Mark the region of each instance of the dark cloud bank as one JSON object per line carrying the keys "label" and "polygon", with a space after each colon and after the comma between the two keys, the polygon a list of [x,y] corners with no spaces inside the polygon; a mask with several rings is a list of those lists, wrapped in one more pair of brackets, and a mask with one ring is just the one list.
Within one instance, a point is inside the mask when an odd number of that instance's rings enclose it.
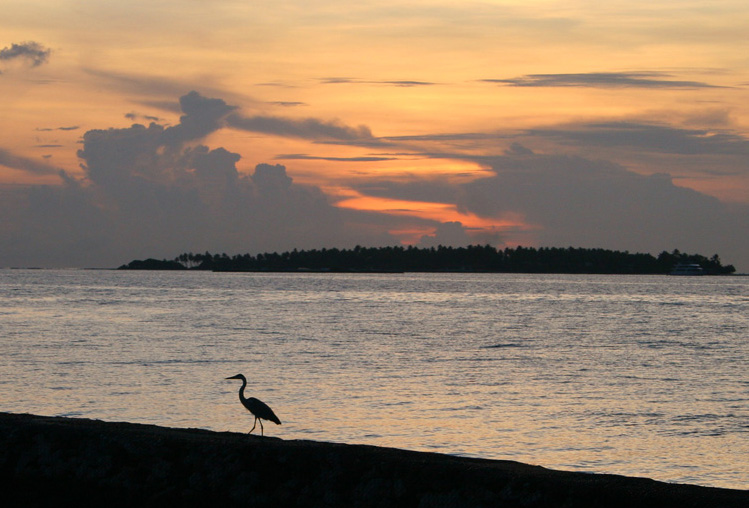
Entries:
{"label": "dark cloud bank", "polygon": [[[362,194],[397,199],[412,199],[429,202],[455,202],[460,210],[485,217],[521,216],[528,225],[527,234],[514,230],[513,238],[527,238],[541,246],[602,248],[654,253],[673,249],[710,256],[716,253],[743,272],[749,268],[749,241],[745,233],[749,218],[749,206],[725,204],[715,198],[675,184],[670,174],[641,175],[610,161],[558,154],[539,154],[516,142],[501,155],[488,157],[453,156],[480,163],[490,169],[490,175],[461,185],[451,185],[439,180],[415,182],[371,181],[357,186]],[[486,237],[454,223],[440,225],[435,235],[423,238],[422,245],[481,243],[485,240],[501,246],[502,236]],[[665,142],[662,138],[650,139],[646,144],[644,136],[636,140],[667,153],[673,152],[684,140]],[[716,153],[716,147],[706,141],[702,147],[692,144],[689,152]],[[625,131],[625,140],[616,137],[608,146],[635,144]],[[562,136],[562,130],[548,133],[550,137]],[[566,132],[569,137],[579,136],[579,132]],[[678,138],[680,131],[676,130],[670,134]],[[722,145],[724,140],[713,140]]]}
{"label": "dark cloud bank", "polygon": [[749,222],[747,207],[731,207],[714,198],[674,184],[669,174],[640,175],[612,162],[591,160],[576,156],[534,154],[525,147],[515,145],[505,155],[483,159],[495,174],[472,182],[463,187],[459,202],[462,209],[481,215],[494,215],[508,211],[522,212],[529,223],[541,226],[537,234],[540,244],[548,246],[582,246],[655,253],[676,248],[709,256],[717,252],[727,261],[744,268],[749,245],[743,231]]}
{"label": "dark cloud bank", "polygon": [[[180,98],[181,122],[169,127],[155,123],[120,129],[92,130],[85,133],[78,153],[85,176],[78,180],[61,171],[62,185],[0,189],[0,210],[4,219],[0,227],[0,266],[66,266],[111,267],[144,257],[171,258],[183,252],[253,253],[311,248],[395,245],[399,240],[383,232],[388,228],[436,227],[435,233],[422,238],[421,245],[503,244],[501,233],[472,230],[456,222],[441,224],[425,220],[353,211],[334,207],[319,188],[295,184],[283,165],[258,164],[250,176],[236,171],[240,155],[221,148],[211,148],[199,142],[209,134],[225,127],[323,142],[361,144],[381,142],[365,127],[353,127],[337,122],[264,116],[245,116],[223,101],[192,92]],[[542,246],[595,247],[653,253],[676,248],[709,256],[716,252],[740,270],[748,269],[746,228],[749,218],[746,207],[734,209],[714,198],[675,185],[667,173],[644,177],[612,162],[570,156],[539,154],[517,143],[500,155],[492,157],[453,156],[477,162],[491,169],[489,176],[463,185],[436,178],[406,182],[383,180],[357,184],[362,194],[400,199],[456,203],[461,210],[488,217],[517,214],[533,227],[528,237]],[[0,150],[0,162],[33,172],[45,172],[50,169]],[[548,137],[593,135],[590,131],[538,132],[530,135]],[[631,134],[633,125],[615,125]],[[355,161],[330,157],[331,163]],[[286,155],[290,159],[308,158],[300,155]]]}
{"label": "dark cloud bank", "polygon": [[[218,99],[210,99],[192,91],[179,100],[183,113],[178,124],[169,128],[152,122],[149,126],[136,124],[124,129],[90,130],[83,137],[83,146],[78,153],[86,177],[78,180],[61,171],[63,186],[35,186],[22,191],[5,189],[0,206],[5,220],[0,228],[0,266],[114,266],[138,257],[172,257],[182,252],[206,250],[231,253],[343,246],[395,243],[396,239],[349,230],[342,211],[329,204],[326,197],[318,188],[294,184],[283,165],[258,164],[251,176],[240,174],[235,167],[241,156],[222,148],[212,149],[196,142],[228,123],[242,124],[240,128],[262,128],[262,122],[239,117],[233,107]],[[363,131],[323,122],[279,122],[270,122],[269,130],[284,130],[291,135],[318,137],[352,136]]]}

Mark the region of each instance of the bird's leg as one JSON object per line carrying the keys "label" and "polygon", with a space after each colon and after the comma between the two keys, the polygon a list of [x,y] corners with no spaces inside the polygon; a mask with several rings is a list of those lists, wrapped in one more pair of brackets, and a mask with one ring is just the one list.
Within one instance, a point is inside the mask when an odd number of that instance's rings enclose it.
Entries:
{"label": "bird's leg", "polygon": [[258,419],[256,416],[255,419],[252,429],[250,430],[248,434],[251,434],[254,429],[255,429]]}
{"label": "bird's leg", "polygon": [[263,433],[263,427],[262,420],[258,420],[260,421],[261,429],[261,436],[265,435]]}

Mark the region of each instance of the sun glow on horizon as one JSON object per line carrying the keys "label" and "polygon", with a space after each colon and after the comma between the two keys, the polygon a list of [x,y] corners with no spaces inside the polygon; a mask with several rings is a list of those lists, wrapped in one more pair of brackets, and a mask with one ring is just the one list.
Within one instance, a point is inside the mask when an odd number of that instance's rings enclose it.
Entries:
{"label": "sun glow on horizon", "polygon": [[[403,200],[369,196],[350,191],[351,196],[334,204],[340,208],[399,216],[411,217],[443,223],[459,223],[468,230],[490,232],[517,231],[515,230],[531,231],[539,228],[527,223],[520,214],[505,214],[501,217],[482,217],[472,213],[459,210],[455,204],[445,203]],[[427,234],[434,232],[434,227],[412,228],[401,230],[395,229],[389,230],[392,234],[414,238],[417,233]]]}

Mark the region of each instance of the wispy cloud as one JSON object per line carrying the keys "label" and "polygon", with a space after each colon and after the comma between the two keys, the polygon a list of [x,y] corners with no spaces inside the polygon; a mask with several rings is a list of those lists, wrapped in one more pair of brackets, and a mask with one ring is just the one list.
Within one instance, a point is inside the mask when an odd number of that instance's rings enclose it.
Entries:
{"label": "wispy cloud", "polygon": [[406,87],[427,86],[431,86],[436,85],[439,83],[422,81],[404,80],[393,80],[391,81],[376,81],[372,83],[380,84],[391,85],[399,87]]}
{"label": "wispy cloud", "polygon": [[507,133],[483,132],[466,132],[462,133],[458,132],[456,133],[443,133],[416,135],[392,136],[382,137],[381,140],[392,142],[437,142],[462,141],[491,140],[509,137]]}
{"label": "wispy cloud", "polygon": [[89,76],[114,90],[140,96],[139,103],[151,107],[157,107],[166,111],[179,112],[179,107],[175,101],[163,99],[182,95],[191,90],[195,90],[206,95],[222,97],[234,103],[251,104],[258,102],[249,96],[233,93],[225,89],[212,85],[204,79],[187,77],[174,78],[147,74],[130,73],[91,68],[84,68],[83,71]]}
{"label": "wispy cloud", "polygon": [[314,156],[303,154],[281,154],[274,157],[277,160],[321,160],[335,162],[379,162],[383,161],[398,160],[394,157],[376,156],[345,157],[336,157]]}
{"label": "wispy cloud", "polygon": [[749,155],[749,139],[729,131],[710,131],[702,129],[685,129],[661,124],[620,121],[618,122],[596,122],[580,124],[563,125],[552,128],[534,129],[528,130],[527,134],[555,139],[565,143],[587,146],[625,147],[660,153],[691,155]]}
{"label": "wispy cloud", "polygon": [[[0,165],[37,175],[49,175],[58,174],[61,170],[57,168],[41,163],[35,160],[17,155],[6,149],[0,148]],[[48,148],[57,146],[44,146]]]}
{"label": "wispy cloud", "polygon": [[35,130],[39,132],[63,131],[72,131],[77,130],[81,127],[79,126],[63,126],[59,127],[44,127],[36,128]]}
{"label": "wispy cloud", "polygon": [[327,121],[314,118],[296,119],[265,115],[245,116],[237,113],[227,116],[227,125],[236,129],[273,135],[313,140],[327,140],[350,141],[369,140],[374,139],[370,130],[367,126],[352,127],[335,120]]}
{"label": "wispy cloud", "polygon": [[653,88],[676,89],[719,88],[723,87],[703,82],[669,79],[673,77],[670,73],[644,71],[642,72],[602,72],[558,74],[531,74],[513,78],[499,79],[482,79],[481,82],[516,87],[579,87],[602,88]]}
{"label": "wispy cloud", "polygon": [[406,80],[367,80],[343,77],[330,77],[321,79],[323,84],[363,84],[386,85],[401,87],[432,86],[439,84],[438,83],[426,81]]}
{"label": "wispy cloud", "polygon": [[267,104],[275,105],[273,106],[290,107],[305,106],[308,104],[307,103],[296,101],[272,101]]}

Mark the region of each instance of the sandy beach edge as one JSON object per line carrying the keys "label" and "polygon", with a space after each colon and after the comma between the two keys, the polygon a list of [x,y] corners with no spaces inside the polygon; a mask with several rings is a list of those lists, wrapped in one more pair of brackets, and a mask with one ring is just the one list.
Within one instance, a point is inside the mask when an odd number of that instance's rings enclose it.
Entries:
{"label": "sandy beach edge", "polygon": [[468,458],[371,446],[284,439],[198,429],[180,429],[130,423],[6,413],[0,413],[0,487],[5,506],[165,506],[336,506],[492,507],[749,507],[749,491],[666,483],[643,478],[557,471],[516,462]]}

